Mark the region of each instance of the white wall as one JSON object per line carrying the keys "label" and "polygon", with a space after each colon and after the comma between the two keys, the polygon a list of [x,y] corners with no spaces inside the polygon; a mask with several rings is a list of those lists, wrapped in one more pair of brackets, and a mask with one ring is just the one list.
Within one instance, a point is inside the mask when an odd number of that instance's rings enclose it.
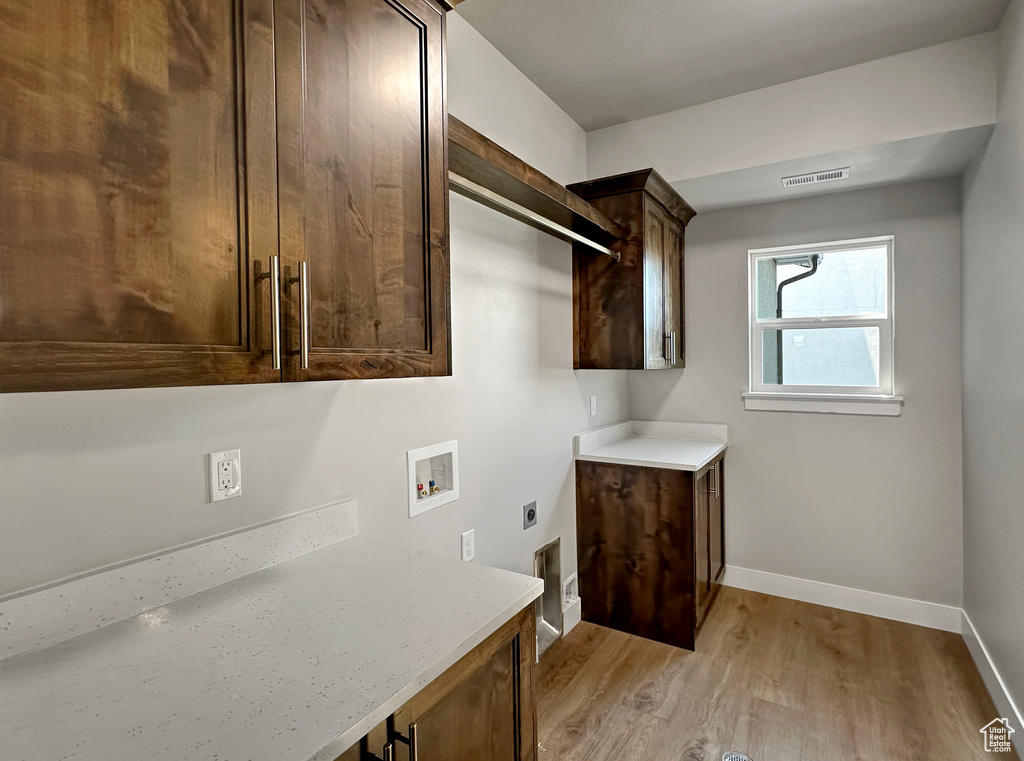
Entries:
{"label": "white wall", "polygon": [[[956,179],[909,184],[698,214],[686,230],[686,312],[687,370],[629,374],[633,419],[728,423],[731,441],[726,471],[728,565],[955,606],[961,603],[962,543],[960,376],[960,193]],[[747,250],[755,248],[895,234],[896,391],[907,398],[900,418],[744,411],[740,395],[747,387]]]}
{"label": "white wall", "polygon": [[478,32],[456,13],[449,13],[448,83],[450,113],[558,182],[565,184],[586,179],[586,134],[574,121],[505,58]]}
{"label": "white wall", "polygon": [[986,33],[750,92],[588,133],[588,173],[595,178],[652,166],[671,182],[953,131],[994,123],[996,113],[996,33]]}
{"label": "white wall", "polygon": [[[1024,340],[1020,324],[1024,270],[1024,1],[1013,0],[999,30],[999,117],[991,142],[964,179],[963,244],[964,514],[965,607],[1018,706],[1024,708],[1024,503],[1020,482],[1024,473]],[[1024,726],[1017,725],[1018,737],[1024,737]]]}
{"label": "white wall", "polygon": [[[348,493],[359,500],[361,533],[457,557],[459,533],[475,527],[478,562],[524,571],[530,570],[533,550],[560,534],[565,575],[575,570],[575,523],[571,436],[582,429],[627,418],[626,379],[624,373],[572,372],[571,247],[453,194],[451,208],[453,378],[305,384],[1,395],[0,403],[0,594],[294,512]],[[450,17],[450,110],[563,182],[584,178],[585,134],[455,14]],[[454,438],[460,441],[462,499],[412,520],[407,519],[405,451]],[[234,446],[242,449],[244,495],[212,506],[205,503],[204,453]],[[538,527],[522,532],[521,505],[536,498],[541,512]],[[589,418],[589,394],[599,395],[599,417]]]}

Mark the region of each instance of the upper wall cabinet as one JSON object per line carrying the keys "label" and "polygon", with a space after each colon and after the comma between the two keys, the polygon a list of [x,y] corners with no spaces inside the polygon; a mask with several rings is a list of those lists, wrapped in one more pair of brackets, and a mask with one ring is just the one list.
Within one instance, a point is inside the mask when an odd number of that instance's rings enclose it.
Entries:
{"label": "upper wall cabinet", "polygon": [[304,380],[449,374],[446,124],[443,71],[445,27],[443,10],[426,0],[276,0],[276,19],[281,253],[286,297],[298,319],[286,325],[287,377]]}
{"label": "upper wall cabinet", "polygon": [[696,212],[652,169],[572,185],[568,188],[626,229],[626,239],[619,245],[620,261],[594,256],[584,247],[574,245],[574,291],[575,367],[585,369],[666,369],[685,365],[683,283],[684,228]]}
{"label": "upper wall cabinet", "polygon": [[46,3],[0,0],[0,267],[0,391],[18,391],[186,385],[448,373],[448,284],[444,90],[444,8],[428,0],[278,0],[67,0],[56,14]]}

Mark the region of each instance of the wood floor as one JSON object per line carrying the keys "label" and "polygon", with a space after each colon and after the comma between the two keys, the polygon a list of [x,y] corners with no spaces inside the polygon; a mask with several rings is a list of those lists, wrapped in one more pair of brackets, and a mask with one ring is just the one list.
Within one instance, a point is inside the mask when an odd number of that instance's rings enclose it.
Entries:
{"label": "wood floor", "polygon": [[1011,759],[1013,754],[986,754],[979,729],[998,716],[961,638],[955,634],[724,587],[692,653],[583,622],[547,652],[538,669],[539,761],[719,761],[726,750],[743,751],[755,761],[949,761]]}

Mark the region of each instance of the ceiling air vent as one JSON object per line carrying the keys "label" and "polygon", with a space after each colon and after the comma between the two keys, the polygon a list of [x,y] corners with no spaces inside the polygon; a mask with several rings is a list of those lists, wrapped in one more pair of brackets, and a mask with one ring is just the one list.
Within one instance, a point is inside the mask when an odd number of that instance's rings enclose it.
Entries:
{"label": "ceiling air vent", "polygon": [[782,178],[782,183],[784,188],[806,185],[837,180],[849,178],[850,167],[842,168],[799,175]]}

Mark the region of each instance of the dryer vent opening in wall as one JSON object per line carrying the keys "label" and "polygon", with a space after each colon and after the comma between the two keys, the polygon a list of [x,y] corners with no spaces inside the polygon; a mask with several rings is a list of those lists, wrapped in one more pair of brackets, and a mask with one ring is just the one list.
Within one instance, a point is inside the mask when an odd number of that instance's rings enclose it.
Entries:
{"label": "dryer vent opening in wall", "polygon": [[850,173],[850,167],[836,169],[786,177],[782,178],[782,184],[784,188],[838,180],[848,178]]}
{"label": "dryer vent opening in wall", "polygon": [[537,645],[536,649],[538,662],[544,654],[562,635],[563,621],[561,593],[560,538],[556,539],[535,552],[534,559],[534,575],[544,580],[544,592],[535,605]]}

